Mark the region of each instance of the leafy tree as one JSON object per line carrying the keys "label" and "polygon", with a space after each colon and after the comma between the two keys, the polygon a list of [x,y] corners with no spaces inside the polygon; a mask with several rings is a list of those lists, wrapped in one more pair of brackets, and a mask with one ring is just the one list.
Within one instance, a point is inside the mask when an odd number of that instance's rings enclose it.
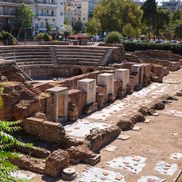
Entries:
{"label": "leafy tree", "polygon": [[178,10],[175,11],[172,16],[172,21],[174,22],[182,19],[182,11],[178,9]]}
{"label": "leafy tree", "polygon": [[48,22],[47,20],[46,23],[46,31],[48,34],[51,30],[51,27]]}
{"label": "leafy tree", "polygon": [[178,38],[182,38],[182,20],[180,21],[178,21],[175,26],[174,31],[176,37]]}
{"label": "leafy tree", "polygon": [[72,34],[73,30],[72,26],[68,24],[64,24],[64,28],[67,30],[64,32],[64,34],[66,37],[71,34]]}
{"label": "leafy tree", "polygon": [[68,19],[66,18],[64,18],[64,25],[69,25]]}
{"label": "leafy tree", "polygon": [[165,9],[158,8],[157,10],[156,17],[156,22],[155,35],[159,37],[159,35],[161,35],[169,25],[170,21],[170,11],[169,11]]}
{"label": "leafy tree", "polygon": [[79,33],[82,29],[83,25],[81,21],[77,21],[73,23],[73,30],[77,33]]}
{"label": "leafy tree", "polygon": [[124,35],[126,35],[130,40],[130,37],[134,35],[135,33],[135,31],[130,23],[126,24],[123,28],[123,31],[122,31]]}
{"label": "leafy tree", "polygon": [[0,41],[2,41],[6,46],[6,44],[11,45],[17,44],[16,43],[16,39],[13,35],[8,32],[3,31],[1,32],[0,33]]}
{"label": "leafy tree", "polygon": [[52,36],[48,35],[50,34],[40,32],[40,33],[37,34],[34,38],[34,40],[39,41],[43,40],[46,41],[51,41],[52,40]]}
{"label": "leafy tree", "polygon": [[112,33],[111,31],[105,39],[105,43],[121,43],[122,35],[123,34],[118,33],[120,32],[114,31]]}
{"label": "leafy tree", "polygon": [[90,19],[89,20],[86,25],[86,28],[87,32],[93,35],[97,35],[101,30],[101,24],[99,20],[94,17]]}
{"label": "leafy tree", "polygon": [[116,31],[120,32],[124,26],[128,23],[129,23],[135,28],[140,26],[142,15],[142,11],[138,5],[129,0],[102,0],[97,6],[94,12],[94,14],[93,16],[99,20],[101,24],[101,27],[102,31],[107,32]]}
{"label": "leafy tree", "polygon": [[31,28],[32,24],[32,19],[34,15],[33,11],[30,6],[23,4],[22,3],[18,9],[17,7],[16,14],[16,24],[18,28],[18,32],[17,37],[19,38],[22,31],[24,31],[25,32],[25,36],[26,38],[26,29],[27,29]]}
{"label": "leafy tree", "polygon": [[20,130],[21,129],[18,125],[20,124],[20,121],[11,122],[5,121],[0,121],[0,181],[12,182],[13,181],[21,181],[16,179],[15,178],[10,176],[10,173],[17,170],[17,167],[12,164],[8,159],[11,158],[18,157],[18,155],[14,153],[12,153],[12,148],[15,146],[30,146],[29,144],[25,144],[19,141],[14,137],[11,134]]}
{"label": "leafy tree", "polygon": [[156,20],[157,8],[157,4],[155,0],[146,0],[142,6],[143,14],[143,22],[149,27],[148,32],[149,30],[148,34],[149,32],[149,40],[150,38],[150,33],[153,32],[154,32],[156,24]]}

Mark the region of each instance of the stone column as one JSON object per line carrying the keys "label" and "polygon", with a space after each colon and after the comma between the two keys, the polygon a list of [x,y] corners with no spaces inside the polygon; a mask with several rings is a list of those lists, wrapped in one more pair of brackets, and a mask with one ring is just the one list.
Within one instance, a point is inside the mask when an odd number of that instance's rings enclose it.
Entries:
{"label": "stone column", "polygon": [[78,89],[83,91],[83,92],[87,94],[86,99],[86,103],[84,104],[88,104],[86,105],[93,103],[97,102],[96,101],[96,80],[94,79],[87,78],[85,79],[79,80],[77,86],[78,84]]}
{"label": "stone column", "polygon": [[47,89],[47,92],[51,94],[53,98],[53,106],[54,108],[53,107],[54,120],[58,122],[63,121],[63,122],[67,120],[68,106],[68,88],[66,87],[52,87],[54,88]]}
{"label": "stone column", "polygon": [[143,78],[144,72],[144,68],[143,64],[134,64],[133,66],[132,64],[131,71],[132,72],[137,73],[139,76],[139,84],[138,82],[139,85],[137,86],[142,86],[143,84]]}
{"label": "stone column", "polygon": [[126,90],[127,89],[127,85],[129,84],[130,70],[128,69],[118,69],[116,70],[115,71],[115,79],[118,80],[122,81],[123,83],[123,90]]}
{"label": "stone column", "polygon": [[98,77],[98,85],[105,86],[106,88],[106,92],[107,98],[106,96],[106,101],[108,101],[108,95],[110,94],[114,95],[114,74],[110,73],[102,73],[104,74],[99,74]]}

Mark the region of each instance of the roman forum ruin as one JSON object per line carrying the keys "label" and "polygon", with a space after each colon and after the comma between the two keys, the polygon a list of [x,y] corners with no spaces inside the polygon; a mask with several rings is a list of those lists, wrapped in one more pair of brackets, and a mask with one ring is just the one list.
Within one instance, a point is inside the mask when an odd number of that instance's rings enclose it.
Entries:
{"label": "roman forum ruin", "polygon": [[182,57],[169,51],[150,50],[130,52],[125,52],[124,47],[120,45],[78,46],[57,45],[28,45],[24,46],[0,46],[0,86],[2,105],[0,112],[0,119],[9,121],[22,120],[22,141],[32,143],[34,147],[17,147],[16,150],[21,154],[19,158],[11,159],[11,161],[27,174],[33,175],[32,181],[44,181],[113,182],[148,182],[177,181],[182,169],[182,96]]}

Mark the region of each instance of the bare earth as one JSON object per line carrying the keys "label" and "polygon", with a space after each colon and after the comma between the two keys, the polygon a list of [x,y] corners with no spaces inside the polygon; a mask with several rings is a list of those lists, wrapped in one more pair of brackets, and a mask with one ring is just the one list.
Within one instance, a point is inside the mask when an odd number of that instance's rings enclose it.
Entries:
{"label": "bare earth", "polygon": [[[182,153],[182,97],[178,97],[177,96],[178,100],[166,105],[166,108],[163,110],[158,112],[160,116],[154,116],[146,117],[152,121],[148,123],[138,123],[135,125],[142,128],[138,131],[122,131],[122,133],[131,137],[127,140],[115,139],[110,145],[118,147],[114,151],[110,152],[105,150],[105,147],[101,151],[101,161],[94,167],[96,167],[112,171],[118,172],[125,176],[125,181],[130,182],[136,182],[142,176],[150,175],[151,176],[158,176],[159,178],[164,179],[168,182],[176,181],[177,178],[182,170],[182,158],[178,159],[179,160],[170,159],[171,153]],[[145,104],[153,98],[157,98],[162,96],[166,94],[173,94],[181,89],[182,89],[182,68],[180,71],[174,72],[170,74],[164,79],[164,83],[160,84],[154,83],[145,89],[151,88],[145,93],[141,90],[141,95],[135,95],[135,93],[128,97],[123,100],[115,101],[124,103],[124,107],[117,111],[112,111],[110,115],[104,118],[100,122],[106,122],[109,124],[114,124],[122,114],[126,114],[136,109]],[[146,158],[146,164],[142,170],[142,171],[136,174],[131,172],[126,169],[118,169],[110,167],[105,163],[119,157],[131,156],[136,155]],[[177,171],[173,175],[161,174],[157,171],[153,169],[158,161],[164,161],[170,163],[174,163],[178,165]],[[32,180],[33,182],[46,181],[50,182],[57,181],[63,181],[60,179],[55,179],[39,175],[36,175]],[[87,166],[81,164],[74,167],[78,174],[78,178],[74,181],[77,181],[82,175],[83,171]],[[98,121],[98,116],[103,113],[97,113],[97,116],[93,115],[83,118],[92,122]],[[116,106],[116,103],[112,104]]]}

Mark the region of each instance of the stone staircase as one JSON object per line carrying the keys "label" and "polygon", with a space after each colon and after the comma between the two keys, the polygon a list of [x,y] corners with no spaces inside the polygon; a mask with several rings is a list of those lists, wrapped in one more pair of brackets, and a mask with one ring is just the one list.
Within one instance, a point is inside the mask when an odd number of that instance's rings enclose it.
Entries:
{"label": "stone staircase", "polygon": [[24,70],[19,67],[15,65],[13,65],[14,68],[21,77],[22,77],[27,81],[32,81],[32,78],[23,71]]}
{"label": "stone staircase", "polygon": [[4,58],[5,60],[14,61],[15,61],[17,66],[22,67],[27,66],[46,65],[52,65],[52,59],[50,47],[44,46],[21,46],[17,47],[13,46],[14,47],[4,47],[0,49],[0,57]]}
{"label": "stone staircase", "polygon": [[107,54],[110,49],[105,47],[95,47],[77,46],[56,46],[55,49],[56,50],[57,62],[59,64],[68,64],[81,65],[94,66],[105,65],[107,61],[108,60],[105,60]]}

